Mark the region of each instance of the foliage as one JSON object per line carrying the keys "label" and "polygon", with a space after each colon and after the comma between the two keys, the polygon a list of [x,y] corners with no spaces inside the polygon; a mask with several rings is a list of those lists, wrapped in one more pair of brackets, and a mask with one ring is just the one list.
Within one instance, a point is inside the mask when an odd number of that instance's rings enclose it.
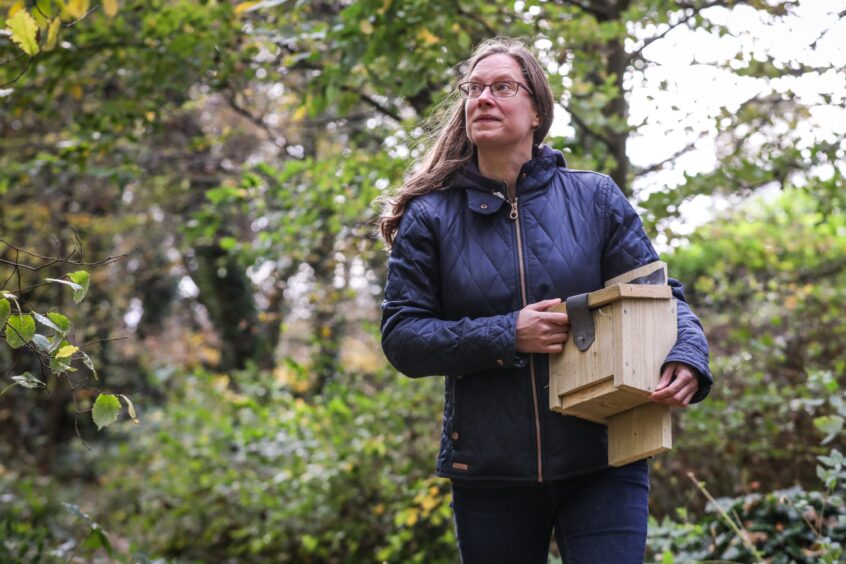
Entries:
{"label": "foliage", "polygon": [[[410,381],[388,370],[374,375],[346,373],[343,379],[328,386],[317,400],[307,401],[292,394],[278,376],[248,371],[231,376],[198,372],[181,376],[184,386],[161,410],[146,416],[148,433],[121,444],[105,463],[104,483],[108,483],[112,529],[123,531],[156,554],[179,559],[200,560],[224,559],[292,561],[350,561],[376,559],[388,562],[450,562],[455,559],[448,482],[430,477],[436,453],[440,381]],[[294,378],[302,367],[290,362],[287,378]]]}

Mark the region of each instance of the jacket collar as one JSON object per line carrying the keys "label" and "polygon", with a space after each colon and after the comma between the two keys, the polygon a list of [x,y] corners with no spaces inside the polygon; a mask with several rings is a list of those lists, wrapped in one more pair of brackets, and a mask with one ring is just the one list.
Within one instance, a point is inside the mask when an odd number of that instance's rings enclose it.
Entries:
{"label": "jacket collar", "polygon": [[[532,159],[523,164],[517,183],[517,192],[518,196],[526,195],[531,192],[546,189],[559,167],[565,167],[566,163],[562,153],[546,145],[541,145],[536,148]],[[481,174],[474,158],[457,172],[453,180],[453,185],[458,188],[479,191],[492,194],[500,193],[504,199],[506,191],[505,183],[485,177]]]}

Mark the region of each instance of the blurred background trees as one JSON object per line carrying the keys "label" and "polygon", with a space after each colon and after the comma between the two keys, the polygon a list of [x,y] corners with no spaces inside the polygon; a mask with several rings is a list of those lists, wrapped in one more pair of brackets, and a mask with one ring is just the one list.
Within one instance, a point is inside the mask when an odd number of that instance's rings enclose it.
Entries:
{"label": "blurred background trees", "polygon": [[[51,380],[46,394],[15,386],[0,397],[0,483],[7,493],[0,500],[0,556],[25,560],[89,554],[108,545],[88,514],[112,533],[111,551],[190,559],[287,557],[295,561],[449,561],[455,558],[446,483],[432,479],[441,401],[440,381],[407,382],[386,366],[378,345],[378,309],[386,258],[375,232],[373,199],[398,185],[429,134],[425,119],[453,94],[456,67],[480,41],[496,35],[522,37],[537,50],[550,75],[558,106],[550,144],[564,151],[570,167],[606,171],[632,198],[708,330],[717,382],[710,400],[678,417],[677,448],[653,462],[652,514],[664,520],[650,541],[654,558],[745,558],[786,553],[809,560],[839,550],[830,542],[843,527],[842,426],[846,336],[842,324],[845,282],[843,49],[834,42],[843,32],[844,7],[806,2],[612,2],[316,1],[3,2],[0,64],[0,259],[16,262],[15,247],[50,256],[74,255],[88,262],[128,253],[127,259],[92,270],[89,296],[76,306],[57,285],[37,286],[26,270],[0,263],[4,291],[17,292],[26,311],[60,310],[71,318],[107,389],[132,396],[145,423],[139,428],[112,427],[107,438],[80,420],[79,432],[91,450],[75,438],[74,411],[90,407],[94,394]],[[735,534],[686,475],[691,470],[715,496],[731,497],[746,533]],[[31,352],[0,347],[2,367],[28,365]],[[52,511],[59,498],[81,506],[82,513]],[[681,218],[704,214],[708,222],[693,231]],[[791,50],[776,47],[786,33],[793,38]],[[54,279],[71,271],[57,264]]]}

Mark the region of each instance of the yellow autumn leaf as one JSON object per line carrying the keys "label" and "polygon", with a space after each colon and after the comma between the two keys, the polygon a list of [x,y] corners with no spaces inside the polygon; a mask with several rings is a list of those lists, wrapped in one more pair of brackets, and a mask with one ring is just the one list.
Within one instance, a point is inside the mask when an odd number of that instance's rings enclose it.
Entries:
{"label": "yellow autumn leaf", "polygon": [[307,105],[303,104],[304,105],[299,106],[292,116],[292,121],[298,122],[305,118],[308,110]]}
{"label": "yellow autumn leaf", "polygon": [[50,22],[47,34],[47,39],[44,46],[44,50],[47,51],[54,49],[57,43],[60,29],[61,27],[61,22],[60,18],[56,17]]}
{"label": "yellow autumn leaf", "polygon": [[24,3],[22,0],[18,0],[12,4],[7,13],[7,19],[11,18],[20,10],[24,8]]}
{"label": "yellow autumn leaf", "polygon": [[370,21],[364,19],[360,20],[360,29],[365,35],[369,35],[374,32],[374,28]]}
{"label": "yellow autumn leaf", "polygon": [[413,508],[407,510],[405,521],[405,525],[410,527],[414,526],[417,522],[419,518],[419,514],[417,510]]}
{"label": "yellow autumn leaf", "polygon": [[88,10],[90,5],[90,0],[69,0],[63,4],[63,12],[72,18],[78,19],[84,16]]}
{"label": "yellow autumn leaf", "polygon": [[441,39],[427,30],[428,29],[422,28],[418,33],[418,38],[428,45],[432,45],[438,43]]}
{"label": "yellow autumn leaf", "polygon": [[26,10],[20,9],[6,21],[7,27],[11,33],[11,39],[15,43],[28,55],[33,56],[39,52],[39,47],[36,39],[37,27],[36,22]]}
{"label": "yellow autumn leaf", "polygon": [[383,0],[383,6],[376,11],[381,15],[384,15],[390,8],[393,2],[393,0]]}
{"label": "yellow autumn leaf", "polygon": [[259,0],[249,1],[242,2],[236,5],[234,9],[234,14],[241,14],[246,12],[258,4],[259,4]]}
{"label": "yellow autumn leaf", "polygon": [[72,357],[74,353],[76,353],[79,349],[78,347],[71,345],[67,345],[60,348],[56,354],[56,358],[67,358]]}
{"label": "yellow autumn leaf", "polygon": [[78,101],[83,98],[83,91],[81,85],[75,84],[69,87],[69,93],[74,100]]}
{"label": "yellow autumn leaf", "polygon": [[119,5],[118,0],[103,0],[103,5],[104,13],[110,18],[114,18],[117,14],[119,9]]}

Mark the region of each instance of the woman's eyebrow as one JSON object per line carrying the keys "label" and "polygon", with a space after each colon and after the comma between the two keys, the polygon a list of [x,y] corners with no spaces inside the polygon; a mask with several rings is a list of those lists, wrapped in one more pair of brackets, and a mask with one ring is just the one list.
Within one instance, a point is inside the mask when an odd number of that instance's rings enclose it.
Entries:
{"label": "woman's eyebrow", "polygon": [[[511,71],[499,71],[492,75],[494,79],[490,82],[495,82],[503,80],[518,81],[520,80],[512,75]],[[475,71],[466,79],[469,81],[478,81],[479,79],[478,75],[475,75]]]}

